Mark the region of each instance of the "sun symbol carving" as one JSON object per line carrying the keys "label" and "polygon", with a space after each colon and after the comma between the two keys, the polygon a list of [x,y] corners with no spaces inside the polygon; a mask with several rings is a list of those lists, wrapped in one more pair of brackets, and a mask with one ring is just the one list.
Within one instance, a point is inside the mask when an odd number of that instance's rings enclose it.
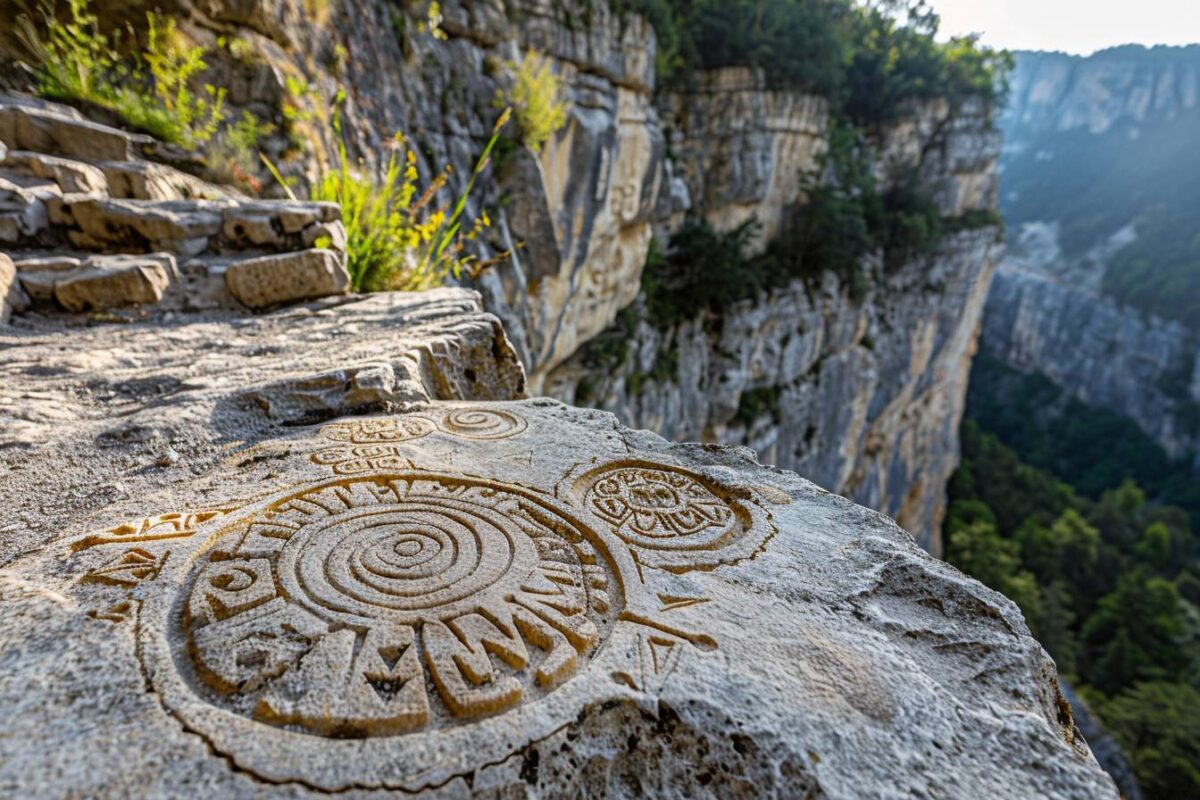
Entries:
{"label": "sun symbol carving", "polygon": [[495,713],[553,689],[577,671],[599,645],[614,617],[611,570],[597,552],[585,530],[554,502],[518,487],[480,479],[415,472],[343,480],[287,498],[250,520],[226,547],[215,547],[199,560],[181,616],[194,672],[215,702],[259,721],[328,736],[389,735]]}

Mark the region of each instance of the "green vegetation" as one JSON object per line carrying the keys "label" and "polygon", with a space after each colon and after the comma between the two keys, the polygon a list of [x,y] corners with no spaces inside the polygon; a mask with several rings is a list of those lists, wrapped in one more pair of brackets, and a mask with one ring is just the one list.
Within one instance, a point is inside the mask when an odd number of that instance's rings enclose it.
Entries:
{"label": "green vegetation", "polygon": [[779,406],[783,390],[782,386],[770,386],[744,391],[739,399],[739,404],[733,422],[748,427],[762,417],[770,416],[776,423],[780,422],[780,410]]}
{"label": "green vegetation", "polygon": [[863,298],[874,281],[883,277],[866,272],[866,256],[878,252],[885,273],[893,272],[914,259],[931,253],[947,234],[1000,224],[995,212],[975,212],[954,218],[944,218],[913,175],[883,194],[878,191],[870,163],[870,149],[858,130],[844,124],[832,130],[826,172],[833,177],[829,184],[810,189],[808,203],[796,212],[762,254],[749,256],[749,249],[760,228],[753,219],[728,232],[717,232],[704,220],[689,220],[671,237],[666,252],[653,245],[643,272],[642,286],[651,323],[665,330],[706,310],[717,310],[794,280],[818,281],[824,272],[836,273],[855,301]]}
{"label": "green vegetation", "polygon": [[1129,753],[1148,798],[1200,797],[1200,727],[1195,725],[1200,677],[1200,546],[1182,509],[1148,503],[1144,492],[1130,479],[1088,500],[1048,473],[1021,462],[1018,455],[969,420],[963,424],[963,462],[950,483],[950,509],[944,527],[947,560],[1013,599],[1021,608],[1033,632],[1057,662],[1061,674],[1077,688]]}
{"label": "green vegetation", "polygon": [[648,320],[660,330],[667,330],[691,318],[704,309],[721,307],[752,296],[765,285],[766,275],[760,259],[749,258],[745,252],[758,224],[750,221],[727,233],[718,233],[705,221],[688,221],[671,238],[668,253],[663,253],[656,241],[652,243],[643,272],[642,285]]}
{"label": "green vegetation", "polygon": [[521,132],[522,141],[534,154],[539,153],[547,141],[566,123],[568,107],[562,96],[562,82],[554,72],[550,60],[531,50],[526,52],[522,60],[509,65],[513,78],[513,84],[510,90],[498,98],[498,103],[503,106],[511,107]]}
{"label": "green vegetation", "polygon": [[[344,143],[340,144],[337,167],[319,177],[310,192],[313,200],[339,203],[347,235],[347,266],[355,291],[403,290],[418,291],[441,285],[449,276],[459,277],[465,269],[473,275],[486,266],[464,250],[491,222],[485,211],[465,232],[462,227],[466,204],[477,179],[488,166],[489,156],[511,114],[506,110],[501,116],[464,189],[452,207],[436,208],[430,204],[449,179],[448,167],[418,195],[416,156],[405,138],[397,134],[396,147],[381,177],[351,168]],[[267,162],[279,182],[292,194],[273,164]],[[341,134],[336,118],[333,126]]]}
{"label": "green vegetation", "polygon": [[672,89],[686,89],[696,71],[736,65],[760,68],[773,87],[803,89],[829,98],[836,112],[858,125],[872,125],[896,118],[913,101],[944,98],[956,106],[973,98],[991,100],[1010,61],[1006,54],[978,47],[972,38],[954,38],[942,43],[934,39],[940,21],[923,0],[874,0],[865,4],[850,0],[617,0],[613,4],[619,12],[636,12],[646,17],[655,29],[659,43],[658,68],[660,84]]}
{"label": "green vegetation", "polygon": [[1122,743],[1139,777],[1142,789],[1149,798],[1174,798],[1196,797],[1200,781],[1200,693],[1194,685],[1166,682],[1149,682],[1139,684],[1111,700],[1093,699],[1093,703]]}
{"label": "green vegetation", "polygon": [[143,41],[139,42],[131,30],[127,41],[123,41],[120,32],[104,32],[86,0],[67,0],[66,14],[58,15],[50,4],[43,7],[40,27],[28,15],[19,17],[22,38],[34,59],[40,95],[54,100],[87,104],[113,112],[130,126],[182,147],[194,148],[212,140],[224,120],[224,90],[206,84],[198,91],[192,86],[205,67],[204,50],[193,46],[178,31],[174,20],[149,12]]}
{"label": "green vegetation", "polygon": [[1194,528],[1200,530],[1200,486],[1188,458],[1174,460],[1133,422],[1114,413],[1091,407],[1070,397],[1043,375],[1019,373],[984,352],[973,363],[968,394],[968,415],[1018,454],[1023,462],[1048,471],[1087,497],[1098,498],[1104,491],[1118,487],[1128,477],[1136,481],[1155,502],[1181,507],[1189,513]]}

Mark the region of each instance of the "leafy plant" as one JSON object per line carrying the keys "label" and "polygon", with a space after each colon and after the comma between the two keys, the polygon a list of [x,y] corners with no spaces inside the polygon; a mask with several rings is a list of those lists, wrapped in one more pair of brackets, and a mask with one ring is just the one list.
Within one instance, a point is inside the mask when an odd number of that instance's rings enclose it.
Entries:
{"label": "leafy plant", "polygon": [[[463,220],[467,202],[478,178],[487,168],[492,151],[511,114],[506,110],[500,117],[465,186],[452,207],[434,208],[431,203],[450,178],[449,166],[418,194],[416,155],[405,137],[396,135],[395,148],[381,176],[373,176],[351,166],[344,141],[340,141],[337,166],[319,177],[311,189],[312,200],[339,203],[347,235],[347,266],[355,291],[405,290],[414,292],[439,286],[450,276],[458,277],[466,270],[473,275],[488,265],[464,251],[491,223],[486,211],[464,231]],[[291,194],[276,167],[263,158],[283,187]]]}
{"label": "leafy plant", "polygon": [[67,13],[60,19],[49,4],[42,9],[44,32],[27,16],[20,17],[21,37],[37,61],[38,91],[42,96],[56,100],[92,104],[115,113],[131,126],[165,140],[191,149],[212,140],[224,120],[225,91],[206,83],[198,92],[192,87],[197,77],[206,67],[203,48],[192,47],[181,35],[174,20],[148,12],[145,46],[123,58],[119,33],[105,34],[86,0],[67,0]]}
{"label": "leafy plant", "polygon": [[498,102],[512,108],[521,132],[523,142],[534,154],[539,153],[549,139],[566,124],[568,105],[562,98],[562,82],[554,72],[550,60],[535,51],[531,50],[526,52],[521,62],[508,64],[513,73],[513,85],[507,94],[499,97]]}

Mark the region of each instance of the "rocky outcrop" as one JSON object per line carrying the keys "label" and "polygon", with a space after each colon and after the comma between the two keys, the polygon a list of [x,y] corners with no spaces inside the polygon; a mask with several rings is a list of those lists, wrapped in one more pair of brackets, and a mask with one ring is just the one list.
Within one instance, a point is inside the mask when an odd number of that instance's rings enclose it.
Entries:
{"label": "rocky outcrop", "polygon": [[433,797],[538,795],[882,798],[896,795],[1117,798],[1072,721],[1050,661],[1011,602],[925,553],[894,523],[791,474],[760,466],[745,448],[671,444],[653,434],[628,430],[609,415],[548,401],[494,402],[521,394],[523,373],[495,318],[480,312],[477,297],[460,289],[418,295],[384,294],[255,315],[228,311],[83,327],[26,316],[0,334],[3,418],[0,485],[8,504],[0,539],[0,696],[8,735],[0,738],[0,784],[22,795],[308,797],[398,790]]}

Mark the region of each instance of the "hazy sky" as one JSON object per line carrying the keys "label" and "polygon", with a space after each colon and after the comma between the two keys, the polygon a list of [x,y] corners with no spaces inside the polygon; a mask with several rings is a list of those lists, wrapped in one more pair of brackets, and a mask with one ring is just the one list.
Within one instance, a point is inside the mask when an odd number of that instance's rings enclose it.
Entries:
{"label": "hazy sky", "polygon": [[1179,44],[1200,43],[1200,0],[930,0],[942,18],[942,33],[949,35],[983,32],[985,44],[1011,49],[1059,50],[1073,53],[1088,54],[1103,48],[1125,43],[1154,44]]}

